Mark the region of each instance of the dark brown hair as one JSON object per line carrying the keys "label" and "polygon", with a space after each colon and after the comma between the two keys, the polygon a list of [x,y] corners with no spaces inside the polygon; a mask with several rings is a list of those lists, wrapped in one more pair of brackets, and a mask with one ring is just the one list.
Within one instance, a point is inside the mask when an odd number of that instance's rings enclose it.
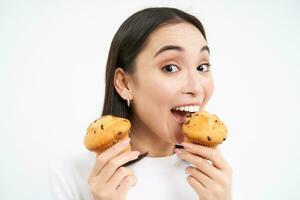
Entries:
{"label": "dark brown hair", "polygon": [[126,73],[131,73],[134,71],[135,63],[135,59],[139,53],[143,48],[148,37],[155,29],[161,26],[174,23],[187,22],[195,26],[202,34],[206,41],[205,31],[201,22],[194,16],[175,8],[161,7],[156,7],[152,8],[148,8],[137,12],[130,16],[120,27],[116,33],[111,43],[106,67],[105,88],[105,95],[102,115],[112,115],[129,119],[131,115],[131,108],[127,107],[126,101],[119,96],[114,87],[114,75],[116,68],[121,67]]}

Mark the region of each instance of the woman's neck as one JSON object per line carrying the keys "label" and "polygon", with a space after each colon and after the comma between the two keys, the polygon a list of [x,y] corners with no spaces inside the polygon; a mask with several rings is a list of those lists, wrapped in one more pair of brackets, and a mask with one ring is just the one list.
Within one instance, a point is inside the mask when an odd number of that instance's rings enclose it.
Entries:
{"label": "woman's neck", "polygon": [[175,144],[164,141],[157,135],[147,128],[142,122],[137,120],[138,119],[132,119],[132,124],[130,136],[131,140],[131,149],[134,150],[140,151],[141,153],[148,152],[148,156],[151,157],[162,157],[169,156],[173,154],[174,154]]}

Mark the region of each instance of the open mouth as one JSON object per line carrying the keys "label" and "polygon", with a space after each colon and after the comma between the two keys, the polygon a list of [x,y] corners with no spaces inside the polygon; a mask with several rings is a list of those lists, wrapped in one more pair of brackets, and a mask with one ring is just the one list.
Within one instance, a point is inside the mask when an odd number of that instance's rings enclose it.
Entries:
{"label": "open mouth", "polygon": [[188,116],[195,112],[198,112],[200,110],[200,106],[198,105],[190,105],[188,106],[178,106],[171,109],[171,112],[174,117],[175,121],[179,123],[179,124],[183,124]]}

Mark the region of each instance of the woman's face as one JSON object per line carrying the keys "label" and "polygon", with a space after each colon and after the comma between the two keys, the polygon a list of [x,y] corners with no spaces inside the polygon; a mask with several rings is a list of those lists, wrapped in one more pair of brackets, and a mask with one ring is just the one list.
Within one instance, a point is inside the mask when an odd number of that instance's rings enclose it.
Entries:
{"label": "woman's face", "polygon": [[[164,141],[172,143],[179,143],[183,142],[183,135],[181,130],[181,126],[189,112],[188,111],[194,111],[203,110],[213,92],[213,78],[209,68],[209,52],[206,41],[199,30],[194,26],[188,23],[182,22],[183,23],[165,25],[152,32],[148,38],[145,46],[136,59],[134,72],[131,76],[132,81],[130,87],[133,98],[133,102],[134,118],[138,120],[146,131],[157,135]],[[180,108],[186,111],[181,111],[175,110]]]}

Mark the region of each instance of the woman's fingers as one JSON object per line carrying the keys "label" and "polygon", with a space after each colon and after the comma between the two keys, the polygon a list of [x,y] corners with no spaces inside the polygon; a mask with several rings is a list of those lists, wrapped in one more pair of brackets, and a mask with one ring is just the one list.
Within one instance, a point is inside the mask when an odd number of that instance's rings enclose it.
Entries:
{"label": "woman's fingers", "polygon": [[[122,167],[122,165],[138,158],[140,152],[136,151],[124,151],[129,144],[130,140],[124,140],[111,147],[99,155],[98,155],[90,176],[88,180],[90,188],[94,197],[96,197],[99,199],[116,199],[125,200],[127,192],[136,182],[136,178],[133,174],[133,172],[130,168]],[[118,189],[119,193],[116,193]]]}
{"label": "woman's fingers", "polygon": [[116,191],[117,193],[122,194],[125,196],[126,196],[129,189],[134,186],[137,182],[137,177],[133,175],[132,175],[125,177],[121,182],[119,186]]}
{"label": "woman's fingers", "polygon": [[119,186],[122,180],[126,177],[131,175],[135,175],[134,174],[133,170],[127,167],[121,167],[117,169],[117,170],[111,177],[107,182],[108,185],[112,188],[117,189]]}
{"label": "woman's fingers", "polygon": [[96,157],[96,161],[90,175],[90,177],[94,177],[97,176],[102,169],[109,160],[114,157],[123,152],[123,151],[128,145],[130,141],[130,139],[126,139],[121,141],[115,145],[103,152],[99,155]]}
{"label": "woman's fingers", "polygon": [[218,148],[210,148],[199,145],[193,144],[183,144],[184,148],[181,150],[177,149],[175,150],[178,156],[182,159],[190,163],[196,167],[188,167],[186,172],[190,175],[187,178],[188,182],[198,194],[201,199],[231,199],[231,181],[232,171],[229,165],[224,159],[221,154]]}
{"label": "woman's fingers", "polygon": [[187,168],[186,168],[185,172],[196,179],[197,180],[206,188],[208,189],[211,188],[214,183],[212,179],[202,172],[197,168],[191,166]]}
{"label": "woman's fingers", "polygon": [[209,190],[204,187],[206,186],[204,186],[197,180],[192,176],[188,176],[187,179],[187,181],[195,191],[199,194],[204,195],[202,196],[207,196],[208,193],[209,195]]}
{"label": "woman's fingers", "polygon": [[215,167],[223,171],[231,171],[231,168],[222,156],[218,148],[219,147],[213,148],[207,147],[200,145],[189,143],[183,143],[184,149],[194,154],[200,155],[202,157],[208,160],[210,160]]}
{"label": "woman's fingers", "polygon": [[211,178],[214,179],[218,177],[219,177],[220,171],[216,168],[211,165],[207,160],[197,155],[192,154],[189,152],[183,149],[179,150],[180,149],[176,149],[175,151],[180,158],[195,166],[204,173]]}
{"label": "woman's fingers", "polygon": [[139,154],[139,152],[137,151],[127,151],[129,152],[124,152],[108,161],[99,174],[99,176],[103,182],[107,182],[111,177],[117,170],[120,167],[124,164],[128,162],[137,158]]}

